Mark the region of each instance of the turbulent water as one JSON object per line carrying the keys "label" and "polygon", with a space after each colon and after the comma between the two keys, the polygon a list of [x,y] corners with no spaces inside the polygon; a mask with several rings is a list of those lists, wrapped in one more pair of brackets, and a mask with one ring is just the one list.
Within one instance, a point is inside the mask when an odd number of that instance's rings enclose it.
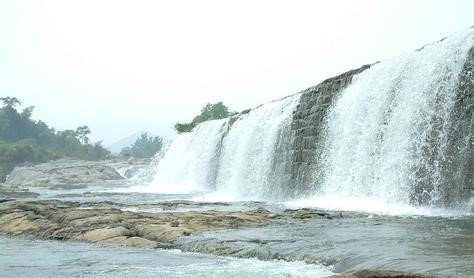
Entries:
{"label": "turbulent water", "polygon": [[326,267],[295,262],[274,261],[270,262],[253,259],[241,259],[221,257],[191,253],[184,253],[177,250],[155,250],[128,248],[119,248],[103,247],[85,243],[72,243],[2,238],[0,236],[0,277],[6,278],[21,277],[162,277],[173,278],[196,277],[223,277],[241,278],[278,277],[307,278],[312,277],[325,277],[333,273]]}
{"label": "turbulent water", "polygon": [[257,199],[282,197],[285,185],[289,177],[279,175],[279,170],[287,166],[291,162],[277,159],[281,155],[286,156],[290,153],[288,139],[291,139],[290,129],[291,117],[293,111],[298,102],[298,95],[266,104],[250,111],[229,119],[209,121],[198,125],[192,132],[179,135],[171,144],[164,155],[158,163],[153,181],[147,187],[136,187],[131,190],[174,194],[218,191],[219,198],[230,199]]}
{"label": "turbulent water", "polygon": [[[365,269],[386,269],[412,271],[435,274],[439,277],[471,278],[474,274],[474,215],[412,216],[396,216],[351,212],[342,212],[343,217],[334,219],[320,218],[301,219],[289,218],[261,227],[208,231],[181,238],[175,247],[181,250],[144,249],[134,248],[116,248],[78,242],[64,242],[0,237],[0,277],[197,277],[309,277],[320,278],[347,271]],[[181,199],[194,200],[194,195],[172,195],[157,193],[111,193],[112,185],[101,187],[77,189],[70,193],[64,189],[46,190],[35,188],[29,189],[42,195],[38,198],[105,204],[115,204],[116,208],[126,211],[163,212],[198,210],[252,210],[262,207],[276,213],[284,213],[289,204],[270,202],[251,202],[207,203],[203,205],[198,203],[182,203],[174,207],[163,207],[158,201]],[[116,184],[112,186],[126,186],[126,181],[122,185]]]}
{"label": "turbulent water", "polygon": [[[463,114],[456,105],[461,76],[469,50],[474,46],[474,31],[470,29],[424,47],[416,51],[373,65],[368,69],[353,77],[351,84],[337,94],[327,111],[321,130],[322,137],[319,150],[313,159],[311,193],[298,197],[304,205],[331,206],[339,205],[345,209],[360,209],[412,207],[453,207],[464,210],[468,205],[472,191],[469,187],[466,166],[470,161],[472,139],[470,129],[472,119],[455,118],[456,113]],[[232,200],[289,200],[291,187],[292,145],[295,134],[291,129],[293,114],[299,102],[301,93],[290,97],[263,105],[230,119],[206,122],[200,125],[191,133],[181,134],[174,140],[157,167],[153,182],[140,190],[169,193],[183,193],[208,192],[207,199]],[[455,121],[465,124],[462,132],[455,133]]]}
{"label": "turbulent water", "polygon": [[228,119],[202,123],[191,133],[185,133],[175,139],[169,147],[166,154],[157,166],[157,173],[152,182],[156,191],[163,193],[186,193],[204,191],[209,190],[210,185],[214,183],[215,177],[215,169],[217,165],[218,154],[223,135],[227,131]]}
{"label": "turbulent water", "polygon": [[473,32],[469,31],[427,46],[420,50],[376,65],[358,75],[349,87],[342,92],[330,109],[326,122],[325,141],[320,163],[324,176],[321,181],[320,195],[331,197],[348,198],[363,198],[398,204],[436,204],[445,194],[446,190],[458,190],[451,187],[443,172],[449,165],[446,157],[452,122],[451,118],[455,104],[456,90],[460,82],[459,77],[465,63],[467,53],[474,44]]}
{"label": "turbulent water", "polygon": [[292,112],[297,104],[298,97],[290,97],[285,99],[267,104],[253,110],[248,113],[237,118],[222,142],[222,151],[218,167],[216,185],[216,190],[236,198],[269,198],[277,196],[284,189],[277,187],[281,184],[275,177],[284,180],[285,177],[275,170],[278,163],[277,155],[288,154],[289,149],[279,142],[290,136],[288,126],[290,125]]}

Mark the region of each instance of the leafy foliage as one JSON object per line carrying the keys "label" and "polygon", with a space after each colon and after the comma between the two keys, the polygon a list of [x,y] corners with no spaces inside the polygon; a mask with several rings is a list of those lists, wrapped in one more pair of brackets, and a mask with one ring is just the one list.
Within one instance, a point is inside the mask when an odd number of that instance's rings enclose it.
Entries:
{"label": "leafy foliage", "polygon": [[85,126],[81,126],[77,128],[75,132],[77,138],[84,144],[88,144],[89,142],[88,136],[91,132],[89,128],[90,127]]}
{"label": "leafy foliage", "polygon": [[193,118],[192,122],[188,123],[176,123],[174,127],[178,133],[189,132],[198,124],[210,120],[221,119],[237,114],[234,112],[230,113],[228,107],[223,104],[223,102],[218,102],[214,104],[207,103],[201,110],[201,113]]}
{"label": "leafy foliage", "polygon": [[0,101],[3,102],[5,107],[10,107],[15,109],[17,107],[15,106],[21,105],[21,101],[18,98],[14,97],[2,97],[1,99],[0,97]]}
{"label": "leafy foliage", "polygon": [[131,147],[127,147],[122,149],[120,155],[123,156],[129,156],[143,158],[148,158],[153,157],[156,153],[160,151],[163,145],[163,138],[156,136],[157,137],[150,136],[149,137],[147,133],[143,133],[135,142]]}
{"label": "leafy foliage", "polygon": [[192,122],[190,123],[176,123],[174,127],[175,129],[178,133],[191,132],[192,130],[196,125],[196,123]]}
{"label": "leafy foliage", "polygon": [[31,119],[34,108],[33,106],[26,107],[21,113],[17,112],[17,106],[21,104],[19,99],[12,97],[2,97],[3,107],[0,110],[0,183],[4,179],[6,174],[12,170],[17,165],[26,162],[42,162],[59,158],[71,158],[91,160],[105,159],[110,156],[109,151],[102,147],[100,142],[92,144],[89,143],[88,135],[90,134],[90,129],[86,126],[79,127],[75,130],[71,130],[57,131],[40,120],[36,121]]}

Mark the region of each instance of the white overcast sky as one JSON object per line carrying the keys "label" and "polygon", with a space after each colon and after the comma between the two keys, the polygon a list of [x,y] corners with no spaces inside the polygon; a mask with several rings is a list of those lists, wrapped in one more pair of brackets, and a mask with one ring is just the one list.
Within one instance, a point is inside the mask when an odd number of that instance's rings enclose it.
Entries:
{"label": "white overcast sky", "polygon": [[35,105],[34,119],[40,119],[59,130],[85,125],[91,126],[93,141],[104,140],[105,146],[141,129],[170,138],[174,136],[172,127],[176,121],[188,121],[208,102],[222,101],[233,110],[240,111],[296,92],[318,83],[324,79],[365,64],[395,56],[474,25],[474,0],[418,1],[413,0],[369,1],[237,0],[233,1],[183,0],[156,1],[84,0],[79,1],[53,0],[0,0],[0,96],[15,96],[21,99],[24,106]]}

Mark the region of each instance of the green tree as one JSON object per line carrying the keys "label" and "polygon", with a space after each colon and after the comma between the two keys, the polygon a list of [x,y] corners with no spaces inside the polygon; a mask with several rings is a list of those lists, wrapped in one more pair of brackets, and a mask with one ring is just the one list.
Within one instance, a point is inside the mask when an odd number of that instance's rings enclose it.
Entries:
{"label": "green tree", "polygon": [[10,141],[17,140],[21,138],[22,132],[24,129],[24,122],[21,117],[16,110],[16,106],[20,104],[20,101],[16,98],[9,97],[0,98],[4,105],[0,110],[0,137]]}
{"label": "green tree", "polygon": [[88,126],[81,126],[76,129],[75,133],[77,137],[83,144],[87,144],[89,143],[89,139],[88,136],[91,132]]}
{"label": "green tree", "polygon": [[176,123],[174,126],[175,129],[178,133],[191,132],[195,125],[192,121],[191,123]]}
{"label": "green tree", "polygon": [[9,107],[16,109],[16,106],[21,105],[21,101],[18,98],[14,97],[2,97],[0,100],[1,101],[3,102],[4,106]]}
{"label": "green tree", "polygon": [[143,133],[134,143],[131,147],[127,147],[122,149],[120,153],[121,156],[129,156],[143,158],[148,158],[153,157],[156,153],[160,151],[163,145],[163,138],[156,136],[157,137],[150,136],[146,133]]}
{"label": "green tree", "polygon": [[226,118],[226,117],[230,116],[229,110],[228,107],[223,104],[223,102],[218,102],[214,104],[207,103],[201,110],[201,114],[195,117],[192,122],[197,123],[199,123],[210,120]]}
{"label": "green tree", "polygon": [[33,106],[29,106],[24,109],[23,110],[21,114],[21,117],[26,120],[29,120],[31,118],[33,111],[35,107]]}
{"label": "green tree", "polygon": [[176,123],[174,127],[178,133],[188,132],[192,131],[193,128],[200,123],[211,120],[221,119],[226,118],[235,114],[236,112],[230,113],[228,107],[223,104],[223,102],[218,102],[213,104],[209,103],[204,106],[201,110],[201,113],[193,118],[192,122],[188,123]]}

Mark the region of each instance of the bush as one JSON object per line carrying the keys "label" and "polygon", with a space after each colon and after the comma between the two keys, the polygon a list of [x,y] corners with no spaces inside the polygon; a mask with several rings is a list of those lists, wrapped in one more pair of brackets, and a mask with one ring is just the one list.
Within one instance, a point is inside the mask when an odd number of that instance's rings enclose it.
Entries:
{"label": "bush", "polygon": [[158,136],[154,137],[147,134],[143,133],[135,142],[131,147],[123,148],[121,151],[121,156],[129,156],[141,158],[148,158],[152,157],[161,150],[163,143],[163,138]]}
{"label": "bush", "polygon": [[200,123],[210,120],[222,119],[237,114],[234,112],[230,113],[228,107],[223,104],[223,102],[218,102],[214,104],[207,103],[201,110],[201,113],[193,118],[192,122],[188,123],[176,123],[174,127],[177,132],[180,133],[187,132],[191,132],[195,126],[196,126]]}

